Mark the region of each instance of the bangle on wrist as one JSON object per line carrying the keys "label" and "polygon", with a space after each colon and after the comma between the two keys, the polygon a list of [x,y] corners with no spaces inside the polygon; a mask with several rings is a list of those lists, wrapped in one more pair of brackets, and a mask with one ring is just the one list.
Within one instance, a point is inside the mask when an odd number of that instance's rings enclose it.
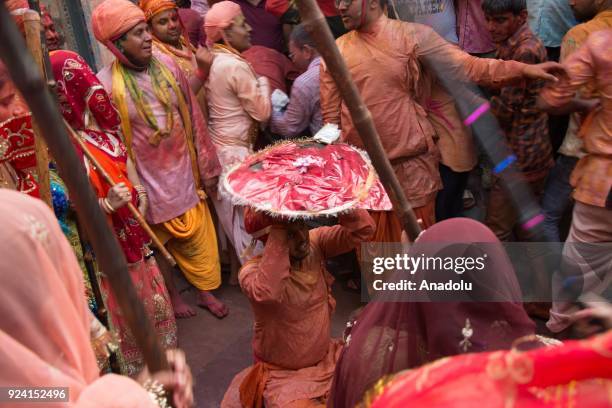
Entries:
{"label": "bangle on wrist", "polygon": [[108,214],[110,214],[115,212],[115,207],[114,209],[107,198],[103,198],[101,202],[104,209]]}
{"label": "bangle on wrist", "polygon": [[148,199],[146,195],[145,196],[139,197],[138,202],[139,207],[143,206],[148,207]]}
{"label": "bangle on wrist", "polygon": [[148,203],[148,196],[145,187],[142,185],[136,185],[135,184],[134,189],[137,193],[139,203]]}
{"label": "bangle on wrist", "polygon": [[105,201],[104,203],[104,198],[99,198],[98,202],[100,207],[105,213],[109,214],[109,211],[107,207]]}
{"label": "bangle on wrist", "polygon": [[154,380],[149,379],[144,382],[143,387],[148,393],[151,399],[158,407],[163,408],[169,408],[169,406],[166,393],[162,385],[158,382]]}

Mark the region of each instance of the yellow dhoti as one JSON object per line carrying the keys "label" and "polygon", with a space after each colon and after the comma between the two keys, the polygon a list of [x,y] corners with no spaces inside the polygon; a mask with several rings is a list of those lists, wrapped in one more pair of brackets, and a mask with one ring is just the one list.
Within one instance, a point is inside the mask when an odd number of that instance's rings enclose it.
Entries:
{"label": "yellow dhoti", "polygon": [[215,229],[210,211],[205,201],[200,201],[197,205],[182,215],[168,221],[154,226],[155,232],[162,242],[166,243],[167,249],[173,256],[188,281],[199,290],[213,290],[219,287],[221,283],[220,263]]}

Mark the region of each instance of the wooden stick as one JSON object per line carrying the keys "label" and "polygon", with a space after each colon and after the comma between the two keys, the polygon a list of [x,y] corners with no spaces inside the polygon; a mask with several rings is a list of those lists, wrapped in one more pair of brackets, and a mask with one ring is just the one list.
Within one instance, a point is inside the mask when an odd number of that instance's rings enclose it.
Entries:
{"label": "wooden stick", "polygon": [[[24,14],[24,21],[26,40],[28,47],[48,84],[50,91],[54,93],[56,83],[52,74],[50,79],[48,73],[52,73],[48,50],[46,46],[44,31],[41,26],[41,18],[40,5],[38,0],[28,0],[31,11]],[[83,256],[83,260],[97,306],[98,317],[104,326],[109,327],[108,314],[104,303],[96,274],[93,258],[93,252],[90,245],[83,238],[85,234],[79,224],[79,219],[74,219]],[[40,175],[44,173],[40,167],[46,160],[47,164],[44,168],[48,173],[48,165],[49,161],[47,147],[34,120],[32,122],[35,135],[37,165],[39,168],[39,179],[45,180],[50,177]],[[28,22],[35,19],[37,27],[28,27]],[[49,204],[52,209],[52,197],[49,190]],[[41,189],[41,197],[45,201],[43,192]],[[38,39],[36,39],[36,33],[38,33]]]}
{"label": "wooden stick", "polygon": [[404,230],[412,241],[416,239],[421,231],[413,211],[405,196],[383,147],[369,111],[363,102],[344,61],[336,45],[332,34],[321,11],[314,0],[300,0],[296,2],[301,16],[302,23],[317,45],[317,49],[324,60],[327,68],[330,72],[344,101],[350,112],[353,123],[390,198],[393,203],[393,207],[401,222]]}
{"label": "wooden stick", "polygon": [[4,61],[15,84],[20,91],[38,122],[46,124],[40,130],[48,145],[52,155],[55,159],[61,176],[68,188],[82,225],[90,239],[100,265],[105,274],[129,329],[141,351],[150,371],[155,372],[169,368],[167,360],[154,329],[136,292],[128,271],[126,261],[118,242],[98,204],[98,200],[82,167],[81,159],[78,157],[64,125],[62,116],[44,80],[29,53],[25,51],[26,45],[3,1],[0,1],[0,58]]}
{"label": "wooden stick", "polygon": [[97,316],[101,323],[108,328],[109,327],[108,312],[105,305],[99,285],[98,277],[96,273],[94,261],[94,255],[91,246],[87,241],[85,233],[79,224],[78,220],[75,220],[75,223],[79,239],[79,243],[82,249],[83,259],[88,277],[92,286],[92,290],[97,307]]}
{"label": "wooden stick", "polygon": [[[49,157],[46,143],[34,118],[32,118],[32,126],[34,134],[36,163],[40,198],[52,209],[52,200],[50,187],[49,164]],[[24,13],[24,27],[27,46],[40,70],[41,74],[44,74],[44,69],[42,48],[41,41],[41,22],[39,14],[36,11],[30,10]]]}
{"label": "wooden stick", "polygon": [[[52,81],[48,81],[47,73],[51,71],[45,67],[50,66],[49,57],[46,47],[44,33],[41,26],[41,20],[40,7],[38,1],[34,0],[29,0],[30,11],[24,13],[24,24],[26,39],[28,47],[48,84],[56,84],[51,74]],[[83,254],[83,259],[98,309],[98,316],[104,325],[108,327],[107,311],[103,302],[98,280],[96,276],[93,261],[91,248],[88,249],[83,240],[83,232],[79,225],[79,221],[75,219],[79,240]],[[34,119],[32,119],[32,125],[35,135],[36,158],[39,178],[40,194],[43,201],[47,202],[46,193],[46,186],[43,185],[44,180],[50,180],[49,175],[49,161],[47,146]],[[52,208],[52,198],[49,185],[48,204]]]}
{"label": "wooden stick", "polygon": [[[49,51],[46,42],[46,38],[45,31],[41,29],[40,34],[41,39],[42,59],[43,60],[42,64],[45,75],[44,76],[47,81],[48,86],[52,94],[55,92],[56,83],[52,73],[52,70],[49,55]],[[42,20],[42,15],[39,0],[28,0],[28,4],[30,9],[36,11]]]}
{"label": "wooden stick", "polygon": [[[155,245],[166,259],[172,266],[176,266],[176,262],[173,256],[168,251],[150,227],[142,215],[134,205],[130,202],[126,205],[130,211],[144,230],[150,237]],[[64,120],[65,125],[74,140],[79,146],[87,158],[91,161],[94,166],[96,171],[100,174],[109,185],[114,186],[117,184],[100,164],[87,147],[73,128]]]}

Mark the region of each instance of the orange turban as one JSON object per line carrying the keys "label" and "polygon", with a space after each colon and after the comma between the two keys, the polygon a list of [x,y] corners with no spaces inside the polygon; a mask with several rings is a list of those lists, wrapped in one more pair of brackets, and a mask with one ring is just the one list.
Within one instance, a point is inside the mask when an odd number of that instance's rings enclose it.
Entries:
{"label": "orange turban", "polygon": [[242,13],[239,5],[231,1],[222,1],[213,5],[207,13],[205,17],[205,22],[204,26],[207,39],[210,43],[218,42],[222,37],[222,31],[231,25],[235,17],[239,16]]}
{"label": "orange turban", "polygon": [[175,2],[171,0],[140,0],[139,6],[143,11],[145,15],[146,21],[148,22],[157,14],[163,11],[178,8]]}
{"label": "orange turban", "polygon": [[[13,18],[19,22],[23,23],[23,15],[26,11],[30,9],[27,0],[6,0],[5,4],[9,12],[12,14]],[[51,18],[50,14],[44,4],[40,4],[40,11],[41,19],[46,18]]]}
{"label": "orange turban", "polygon": [[19,29],[21,33],[25,36],[24,20],[24,13],[29,10],[29,5],[27,0],[6,0],[5,4],[12,17]]}
{"label": "orange turban", "polygon": [[105,0],[95,8],[92,14],[92,26],[95,38],[108,47],[111,42],[116,40],[139,23],[145,21],[145,17],[143,12],[139,7],[127,0]]}
{"label": "orange turban", "polygon": [[27,0],[6,0],[5,3],[6,6],[9,11],[10,12],[14,12],[15,10],[22,9],[29,9],[29,5]]}
{"label": "orange turban", "polygon": [[[29,4],[27,0],[6,0],[5,4],[9,12],[18,14],[23,12],[29,9]],[[45,15],[50,17],[50,13],[48,12],[47,8],[44,4],[40,4],[40,12],[41,16]]]}

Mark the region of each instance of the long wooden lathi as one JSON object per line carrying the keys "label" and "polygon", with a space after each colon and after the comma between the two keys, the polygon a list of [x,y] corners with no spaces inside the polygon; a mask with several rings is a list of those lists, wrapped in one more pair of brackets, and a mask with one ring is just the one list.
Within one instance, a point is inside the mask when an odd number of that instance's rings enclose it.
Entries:
{"label": "long wooden lathi", "polygon": [[[38,0],[28,0],[30,10],[24,14],[24,22],[26,42],[52,93],[55,87],[55,81],[53,77],[49,78],[48,74],[51,66],[47,48],[45,42],[45,35],[42,29],[40,6]],[[35,136],[35,146],[40,194],[42,200],[46,202],[52,208],[52,198],[50,189],[49,166],[50,161],[46,144],[34,119],[32,123]],[[83,252],[83,259],[97,307],[97,316],[104,325],[108,327],[107,311],[104,304],[95,270],[91,249],[84,239],[84,232],[79,225],[79,221],[74,219],[78,233],[80,246]],[[49,184],[45,183],[49,179]]]}
{"label": "long wooden lathi", "polygon": [[[152,240],[154,244],[170,264],[171,266],[175,266],[176,262],[172,255],[168,251],[150,227],[142,215],[132,203],[128,203],[127,206],[129,210]],[[95,168],[95,169],[111,187],[117,185],[111,177],[92,154],[76,132],[65,120],[64,122],[66,127],[74,140],[79,146],[85,155]]]}
{"label": "long wooden lathi", "polygon": [[24,41],[5,5],[5,1],[0,2],[0,57],[5,64],[15,84],[22,94],[38,123],[43,124],[40,128],[41,135],[45,138],[51,154],[55,159],[60,175],[67,186],[81,223],[92,243],[99,264],[105,275],[128,327],[142,353],[149,370],[155,372],[169,368],[168,362],[151,323],[137,294],[129,274],[126,261],[118,242],[98,204],[98,199],[92,188],[64,125],[62,116],[40,72],[27,49]]}
{"label": "long wooden lathi", "polygon": [[317,49],[324,60],[327,69],[331,74],[342,97],[351,115],[352,121],[391,200],[404,230],[412,241],[416,239],[421,231],[413,211],[404,194],[401,186],[386,155],[369,111],[363,102],[344,61],[335,43],[334,39],[325,19],[315,0],[300,0],[296,2],[301,17],[302,23],[316,44]]}
{"label": "long wooden lathi", "polygon": [[[37,176],[40,198],[52,208],[52,202],[50,186],[49,165],[49,157],[46,143],[41,134],[38,124],[34,118],[32,120],[32,126],[34,134]],[[24,13],[24,28],[27,46],[42,74],[44,75],[44,67],[41,36],[41,22],[39,14],[33,10],[29,10]]]}

